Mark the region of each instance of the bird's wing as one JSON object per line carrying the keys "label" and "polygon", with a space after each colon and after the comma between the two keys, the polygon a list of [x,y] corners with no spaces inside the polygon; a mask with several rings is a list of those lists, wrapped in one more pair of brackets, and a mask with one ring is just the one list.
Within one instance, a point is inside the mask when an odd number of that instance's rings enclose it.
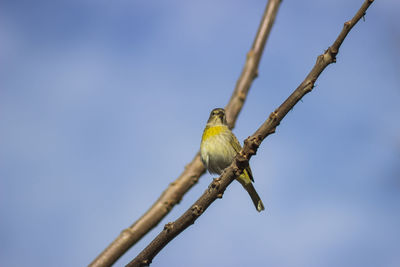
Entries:
{"label": "bird's wing", "polygon": [[[232,146],[236,152],[237,153],[239,153],[242,148],[240,144],[235,135],[231,134],[232,138],[231,142]],[[248,175],[252,182],[254,182],[254,180],[251,169],[250,170],[250,166],[246,167],[245,170],[246,170]]]}

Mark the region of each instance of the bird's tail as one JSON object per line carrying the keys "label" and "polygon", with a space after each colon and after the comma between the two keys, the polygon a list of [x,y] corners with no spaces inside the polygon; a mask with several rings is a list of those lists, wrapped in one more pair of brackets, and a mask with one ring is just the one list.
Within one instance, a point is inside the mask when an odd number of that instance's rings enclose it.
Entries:
{"label": "bird's tail", "polygon": [[244,182],[240,179],[238,179],[238,180],[246,190],[249,194],[258,212],[260,212],[265,209],[263,203],[260,198],[253,185],[251,182],[246,183]]}

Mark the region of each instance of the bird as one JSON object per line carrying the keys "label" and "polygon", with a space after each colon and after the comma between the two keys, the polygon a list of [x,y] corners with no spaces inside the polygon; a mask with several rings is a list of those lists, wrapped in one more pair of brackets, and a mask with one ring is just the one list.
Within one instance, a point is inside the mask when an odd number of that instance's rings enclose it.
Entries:
{"label": "bird", "polygon": [[[226,119],[225,110],[222,108],[214,108],[211,112],[202,136],[200,147],[200,154],[201,160],[211,174],[215,173],[216,174],[221,175],[224,169],[228,167],[242,148],[238,140],[229,128]],[[264,211],[264,206],[252,183],[254,180],[250,166],[247,166],[236,180],[239,181],[250,196],[258,212]]]}

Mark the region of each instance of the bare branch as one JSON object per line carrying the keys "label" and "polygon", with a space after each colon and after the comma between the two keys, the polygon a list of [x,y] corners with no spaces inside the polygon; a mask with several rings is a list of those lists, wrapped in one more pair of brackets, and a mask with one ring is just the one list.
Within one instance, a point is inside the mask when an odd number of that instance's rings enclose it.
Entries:
{"label": "bare branch", "polygon": [[174,222],[166,224],[163,231],[134,259],[126,266],[130,267],[148,266],[156,255],[174,238],[188,227],[193,224],[196,220],[216,199],[221,197],[227,187],[243,170],[248,164],[248,160],[255,154],[262,141],[269,135],[273,133],[280,122],[301,98],[313,89],[315,82],[323,70],[330,64],[334,62],[340,46],[351,29],[364,15],[373,0],[366,0],[353,18],[353,19],[345,23],[343,29],[333,44],[321,55],[317,59],[316,63],[303,82],[297,88],[268,118],[259,128],[254,134],[246,139],[243,148],[229,167],[225,169],[221,176],[213,181],[208,188],[198,200],[180,217]]}
{"label": "bare branch", "polygon": [[[199,153],[197,153],[193,160],[186,166],[182,174],[173,182],[169,186],[149,209],[146,213],[128,228],[123,231],[89,266],[94,267],[99,267],[110,266],[147,233],[157,225],[182,198],[185,193],[197,182],[201,175],[205,173],[205,169],[200,159]],[[227,120],[231,128],[233,128],[240,111],[242,108],[253,80],[257,77],[258,67],[265,45],[276,16],[281,0],[270,0],[267,5],[253,44],[247,56],[247,59],[230,100],[226,107]]]}
{"label": "bare branch", "polygon": [[253,81],[258,75],[258,68],[268,36],[272,28],[281,0],[269,0],[265,10],[255,38],[251,48],[248,53],[246,63],[238,80],[234,91],[229,102],[225,108],[227,121],[231,129],[234,128],[236,120],[242,108],[247,95]]}

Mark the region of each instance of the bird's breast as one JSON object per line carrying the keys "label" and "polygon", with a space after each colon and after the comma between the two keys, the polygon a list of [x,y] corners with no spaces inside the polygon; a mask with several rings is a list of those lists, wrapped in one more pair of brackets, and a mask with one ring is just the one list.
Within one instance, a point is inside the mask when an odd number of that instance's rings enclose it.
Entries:
{"label": "bird's breast", "polygon": [[226,126],[222,126],[222,125],[220,126],[206,127],[203,133],[202,140],[203,142],[209,139],[210,138],[214,137],[220,134],[225,131],[229,131],[229,130]]}
{"label": "bird's breast", "polygon": [[203,162],[207,167],[210,172],[220,174],[222,170],[229,166],[233,158],[236,154],[236,152],[230,143],[231,138],[230,135],[230,130],[225,126],[215,126],[213,127],[205,128],[201,145],[201,157]]}

